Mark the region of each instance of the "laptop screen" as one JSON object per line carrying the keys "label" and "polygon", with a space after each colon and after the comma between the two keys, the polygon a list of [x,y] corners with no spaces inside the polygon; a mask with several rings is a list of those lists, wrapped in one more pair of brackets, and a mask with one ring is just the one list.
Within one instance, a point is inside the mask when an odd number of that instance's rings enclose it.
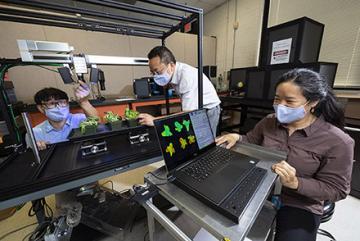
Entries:
{"label": "laptop screen", "polygon": [[197,110],[191,112],[167,117],[153,121],[154,123],[168,172],[169,172],[189,160],[207,147],[215,144],[215,142],[207,115],[205,110]]}

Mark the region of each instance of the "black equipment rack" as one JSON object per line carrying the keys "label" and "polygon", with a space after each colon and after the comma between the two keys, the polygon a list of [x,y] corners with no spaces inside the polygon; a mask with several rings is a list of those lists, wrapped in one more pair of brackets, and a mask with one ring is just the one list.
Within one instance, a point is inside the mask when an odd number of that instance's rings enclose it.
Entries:
{"label": "black equipment rack", "polygon": [[[112,0],[70,0],[66,1],[36,0],[2,0],[0,4],[0,21],[7,21],[79,29],[157,39],[164,45],[167,37],[180,30],[187,24],[197,20],[198,32],[197,36],[198,70],[198,88],[199,108],[203,108],[203,100],[202,96],[203,88],[203,10],[185,5],[162,0],[138,0],[142,6],[134,5]],[[0,203],[3,208],[10,205],[15,205],[28,200],[27,195],[34,191],[33,199],[46,194],[52,194],[50,189],[60,191],[59,186],[68,182],[74,182],[78,179],[94,178],[94,175],[102,176],[119,173],[123,170],[127,170],[161,160],[161,153],[156,142],[151,141],[142,148],[143,152],[128,153],[124,155],[116,152],[114,159],[109,161],[97,157],[86,164],[77,157],[73,163],[68,163],[64,168],[71,171],[62,172],[60,162],[74,158],[74,147],[68,149],[67,143],[56,145],[45,158],[45,164],[35,165],[32,152],[20,153],[17,147],[21,144],[18,127],[15,122],[12,105],[9,101],[3,84],[5,72],[10,68],[17,66],[47,64],[39,63],[24,62],[20,59],[8,59],[0,58],[0,107],[14,144],[14,154],[0,165],[0,171],[2,175],[2,184],[0,190]],[[136,14],[147,15],[149,19],[140,18],[135,16]],[[62,149],[65,156],[56,157],[56,152],[61,152]],[[119,138],[124,142],[127,136],[121,135],[113,138]],[[169,111],[169,97],[166,96],[167,113]],[[8,178],[13,181],[12,185],[6,186]],[[159,7],[161,11],[153,10],[154,6]],[[174,11],[180,12],[181,14],[167,13]],[[151,129],[149,135],[154,136]],[[24,183],[20,180],[29,181]],[[147,8],[143,5],[152,7]]]}
{"label": "black equipment rack", "polygon": [[[198,97],[199,109],[203,107],[203,60],[202,56],[203,48],[203,10],[201,9],[168,1],[160,0],[137,0],[145,6],[139,6],[112,0],[69,0],[65,1],[37,0],[2,0],[0,4],[0,21],[10,21],[24,23],[54,26],[61,27],[111,33],[149,38],[160,39],[164,46],[167,37],[180,30],[188,23],[197,21],[198,29],[197,40],[198,62]],[[6,92],[0,82],[0,90],[1,94],[0,103],[0,111],[4,112],[6,122],[10,131],[11,136],[15,143],[19,143],[19,139],[13,130],[16,129],[16,124],[11,121],[11,104],[7,102]],[[0,59],[0,80],[3,81],[3,76],[8,68],[19,65],[28,65],[19,59]],[[149,19],[140,18],[127,15],[127,13],[138,14],[150,16]],[[169,113],[169,98],[166,90],[166,105],[167,113]],[[166,13],[169,11],[177,11],[184,15],[178,14]],[[162,11],[150,9],[155,6],[162,8]],[[153,18],[159,19],[161,20],[153,20]],[[100,12],[98,9],[104,9]]]}

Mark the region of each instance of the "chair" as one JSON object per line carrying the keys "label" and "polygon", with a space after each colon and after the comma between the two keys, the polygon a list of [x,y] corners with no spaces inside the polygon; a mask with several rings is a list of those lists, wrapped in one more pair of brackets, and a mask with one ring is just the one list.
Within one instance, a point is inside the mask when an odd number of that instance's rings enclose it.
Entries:
{"label": "chair", "polygon": [[[320,222],[323,223],[324,223],[330,220],[332,217],[334,213],[335,208],[335,204],[334,202],[326,201],[324,203],[324,212],[321,218]],[[335,237],[332,234],[325,230],[319,228],[317,233],[324,236],[329,237],[332,241],[336,241]]]}

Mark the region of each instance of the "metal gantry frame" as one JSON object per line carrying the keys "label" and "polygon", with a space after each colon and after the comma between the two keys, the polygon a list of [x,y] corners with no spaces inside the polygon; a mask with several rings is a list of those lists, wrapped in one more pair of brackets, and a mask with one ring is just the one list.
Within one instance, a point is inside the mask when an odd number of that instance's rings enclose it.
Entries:
{"label": "metal gantry frame", "polygon": [[[136,0],[154,6],[162,7],[164,11],[158,11],[139,6],[112,0],[93,0],[63,1],[71,4],[62,4],[50,1],[28,0],[0,0],[0,21],[8,21],[52,26],[69,28],[134,36],[149,38],[160,39],[162,44],[165,45],[166,38],[178,31],[184,28],[185,24],[197,21],[198,29],[197,39],[198,69],[198,108],[203,108],[203,54],[203,11],[202,9],[163,0]],[[12,128],[16,128],[14,121],[10,121],[13,114],[11,105],[7,100],[6,94],[3,84],[3,76],[8,68],[18,65],[27,64],[17,60],[8,60],[3,59],[0,63],[0,89],[1,95],[0,106],[7,122],[13,124]],[[121,14],[115,14],[119,10],[139,14],[147,15],[155,18],[176,21],[176,24],[170,24],[163,21],[147,20],[137,17],[132,17]],[[168,13],[165,10],[175,10],[190,14],[190,15],[179,15]],[[167,112],[169,112],[169,102],[166,90],[166,100]],[[103,12],[90,7],[96,6],[102,8]],[[18,136],[14,141],[20,145]],[[84,7],[76,6],[78,3]]]}

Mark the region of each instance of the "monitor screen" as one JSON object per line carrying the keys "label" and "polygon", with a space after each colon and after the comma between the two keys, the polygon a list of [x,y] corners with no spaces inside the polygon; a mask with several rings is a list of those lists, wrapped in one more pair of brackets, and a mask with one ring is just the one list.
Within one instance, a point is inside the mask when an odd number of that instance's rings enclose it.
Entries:
{"label": "monitor screen", "polygon": [[154,122],[160,145],[168,171],[170,171],[181,165],[196,155],[202,150],[210,145],[214,145],[215,141],[213,136],[208,118],[205,110],[199,110],[187,113],[156,120]]}
{"label": "monitor screen", "polygon": [[240,89],[239,83],[242,82],[244,86],[246,83],[246,73],[248,69],[232,69],[230,70],[230,74],[229,89],[230,91]]}
{"label": "monitor screen", "polygon": [[214,78],[216,77],[217,71],[217,66],[203,66],[203,72],[209,79]]}
{"label": "monitor screen", "polygon": [[246,98],[253,99],[263,99],[264,86],[265,82],[266,73],[265,70],[257,70],[253,71],[249,71],[248,74],[247,83],[246,94]]}

